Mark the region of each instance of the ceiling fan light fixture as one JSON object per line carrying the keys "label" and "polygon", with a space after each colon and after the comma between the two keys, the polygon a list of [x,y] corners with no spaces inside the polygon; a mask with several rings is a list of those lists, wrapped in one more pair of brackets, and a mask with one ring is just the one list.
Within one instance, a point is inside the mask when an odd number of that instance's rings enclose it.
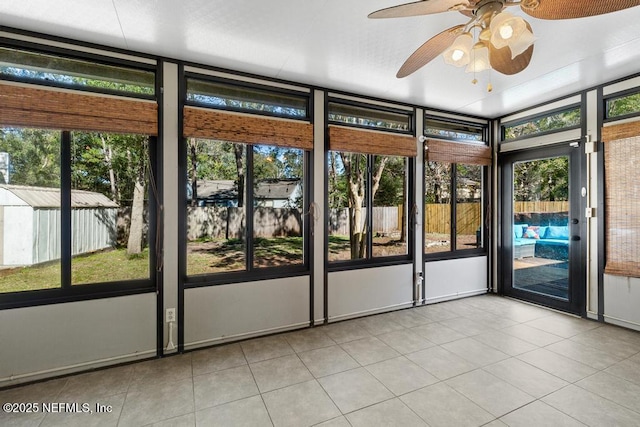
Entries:
{"label": "ceiling fan light fixture", "polygon": [[507,12],[501,12],[493,17],[489,26],[491,33],[490,41],[493,46],[499,49],[510,45],[515,40],[519,38],[524,32],[528,31],[526,23],[524,19]]}
{"label": "ceiling fan light fixture", "polygon": [[471,55],[472,59],[465,70],[468,73],[477,73],[491,68],[489,57],[489,50],[485,43],[481,41],[475,44],[472,51]]}
{"label": "ceiling fan light fixture", "polygon": [[512,39],[508,45],[511,51],[511,55],[512,59],[513,59],[524,52],[535,42],[536,38],[530,30],[526,29],[526,31],[519,35],[519,37]]}
{"label": "ceiling fan light fixture", "polygon": [[473,45],[473,38],[470,33],[463,33],[455,39],[455,40],[443,53],[444,60],[448,64],[460,67],[467,65],[471,59],[471,53]]}

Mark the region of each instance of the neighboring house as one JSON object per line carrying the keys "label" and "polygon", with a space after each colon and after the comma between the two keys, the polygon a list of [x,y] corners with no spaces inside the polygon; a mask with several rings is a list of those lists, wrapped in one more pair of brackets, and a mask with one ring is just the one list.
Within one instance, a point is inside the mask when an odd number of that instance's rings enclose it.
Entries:
{"label": "neighboring house", "polygon": [[[13,185],[0,185],[0,266],[26,266],[59,259],[61,250],[60,237],[61,212],[60,205],[60,190],[56,188],[49,188]],[[116,246],[116,225],[118,205],[102,194],[88,191],[73,190],[71,195],[72,213],[72,254],[76,255]]]}
{"label": "neighboring house", "polygon": [[[273,179],[263,180],[258,182],[254,191],[255,204],[259,207],[282,208],[296,207],[298,201],[302,196],[302,183],[300,178],[287,178],[285,179]],[[230,180],[199,180],[197,184],[197,206],[205,206],[238,207],[238,194],[237,187],[234,181]],[[188,193],[192,198],[190,189],[189,189]]]}

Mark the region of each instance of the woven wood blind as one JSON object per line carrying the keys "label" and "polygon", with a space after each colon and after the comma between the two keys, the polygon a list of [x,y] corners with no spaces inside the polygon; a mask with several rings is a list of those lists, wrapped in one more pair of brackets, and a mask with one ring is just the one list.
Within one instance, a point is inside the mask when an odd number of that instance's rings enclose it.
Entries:
{"label": "woven wood blind", "polygon": [[87,131],[95,131],[157,135],[157,102],[151,101],[139,100],[38,88],[0,83],[0,125]]}
{"label": "woven wood blind", "polygon": [[605,207],[606,241],[606,258],[605,273],[629,277],[640,277],[640,169],[638,165],[640,161],[640,122],[634,122],[604,128],[602,133],[605,144],[604,156],[605,162]]}
{"label": "woven wood blind", "polygon": [[184,137],[208,138],[219,139],[234,142],[254,144],[264,144],[308,150],[313,150],[313,124],[292,120],[261,117],[243,114],[224,112],[215,110],[191,107],[186,106],[184,110],[184,128],[183,133]]}
{"label": "woven wood blind", "polygon": [[341,151],[390,156],[396,156],[415,157],[417,154],[416,141],[414,137],[407,135],[401,135],[367,130],[336,126],[329,126],[329,149],[335,151]]}
{"label": "woven wood blind", "polygon": [[427,161],[433,161],[449,163],[457,163],[487,166],[491,165],[491,148],[485,145],[453,142],[431,139],[427,141],[428,150],[425,153]]}

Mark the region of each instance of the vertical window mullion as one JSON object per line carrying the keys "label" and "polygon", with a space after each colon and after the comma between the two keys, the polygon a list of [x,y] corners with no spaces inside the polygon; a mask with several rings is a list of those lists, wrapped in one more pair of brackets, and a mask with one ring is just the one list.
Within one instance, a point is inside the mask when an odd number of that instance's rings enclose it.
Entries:
{"label": "vertical window mullion", "polygon": [[254,179],[254,172],[253,168],[254,164],[254,146],[250,144],[246,144],[246,159],[245,182],[245,217],[246,224],[245,229],[246,234],[245,239],[246,261],[246,270],[251,272],[254,268],[254,190],[255,186]]}
{"label": "vertical window mullion", "polygon": [[450,217],[451,225],[450,229],[451,235],[451,251],[454,252],[457,250],[457,164],[453,163],[451,165],[451,219]]}
{"label": "vertical window mullion", "polygon": [[60,153],[61,173],[60,205],[61,213],[61,225],[60,230],[61,236],[61,287],[68,289],[71,287],[71,269],[72,247],[72,217],[71,176],[71,132],[63,130],[61,140],[61,155]]}
{"label": "vertical window mullion", "polygon": [[367,167],[366,194],[365,198],[366,208],[366,239],[366,258],[369,259],[373,257],[373,245],[372,243],[373,239],[372,235],[373,225],[373,196],[372,192],[373,180],[373,170],[375,166],[375,155],[367,155]]}

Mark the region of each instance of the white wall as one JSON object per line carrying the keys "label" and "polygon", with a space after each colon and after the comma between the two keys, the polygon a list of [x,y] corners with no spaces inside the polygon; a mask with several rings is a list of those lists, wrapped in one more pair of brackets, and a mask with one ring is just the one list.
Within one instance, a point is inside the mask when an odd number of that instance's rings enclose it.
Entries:
{"label": "white wall", "polygon": [[488,264],[486,256],[429,262],[425,263],[425,281],[426,287],[425,294],[427,303],[432,303],[486,293],[488,285],[487,272]]}
{"label": "white wall", "polygon": [[39,379],[137,359],[153,357],[156,352],[156,299],[154,293],[123,297],[5,310],[0,311],[0,387]]}
{"label": "white wall", "polygon": [[189,349],[221,343],[226,341],[242,339],[247,337],[304,327],[310,324],[309,304],[310,299],[308,275],[290,278],[194,288],[185,290],[185,349]]}
{"label": "white wall", "polygon": [[337,320],[411,306],[413,302],[413,291],[414,281],[412,277],[413,269],[411,264],[392,266],[342,271],[329,273],[328,278],[328,308],[329,320]]}
{"label": "white wall", "polygon": [[640,278],[634,278],[608,275],[604,274],[604,297],[605,313],[604,317],[606,322],[638,330],[640,331]]}

